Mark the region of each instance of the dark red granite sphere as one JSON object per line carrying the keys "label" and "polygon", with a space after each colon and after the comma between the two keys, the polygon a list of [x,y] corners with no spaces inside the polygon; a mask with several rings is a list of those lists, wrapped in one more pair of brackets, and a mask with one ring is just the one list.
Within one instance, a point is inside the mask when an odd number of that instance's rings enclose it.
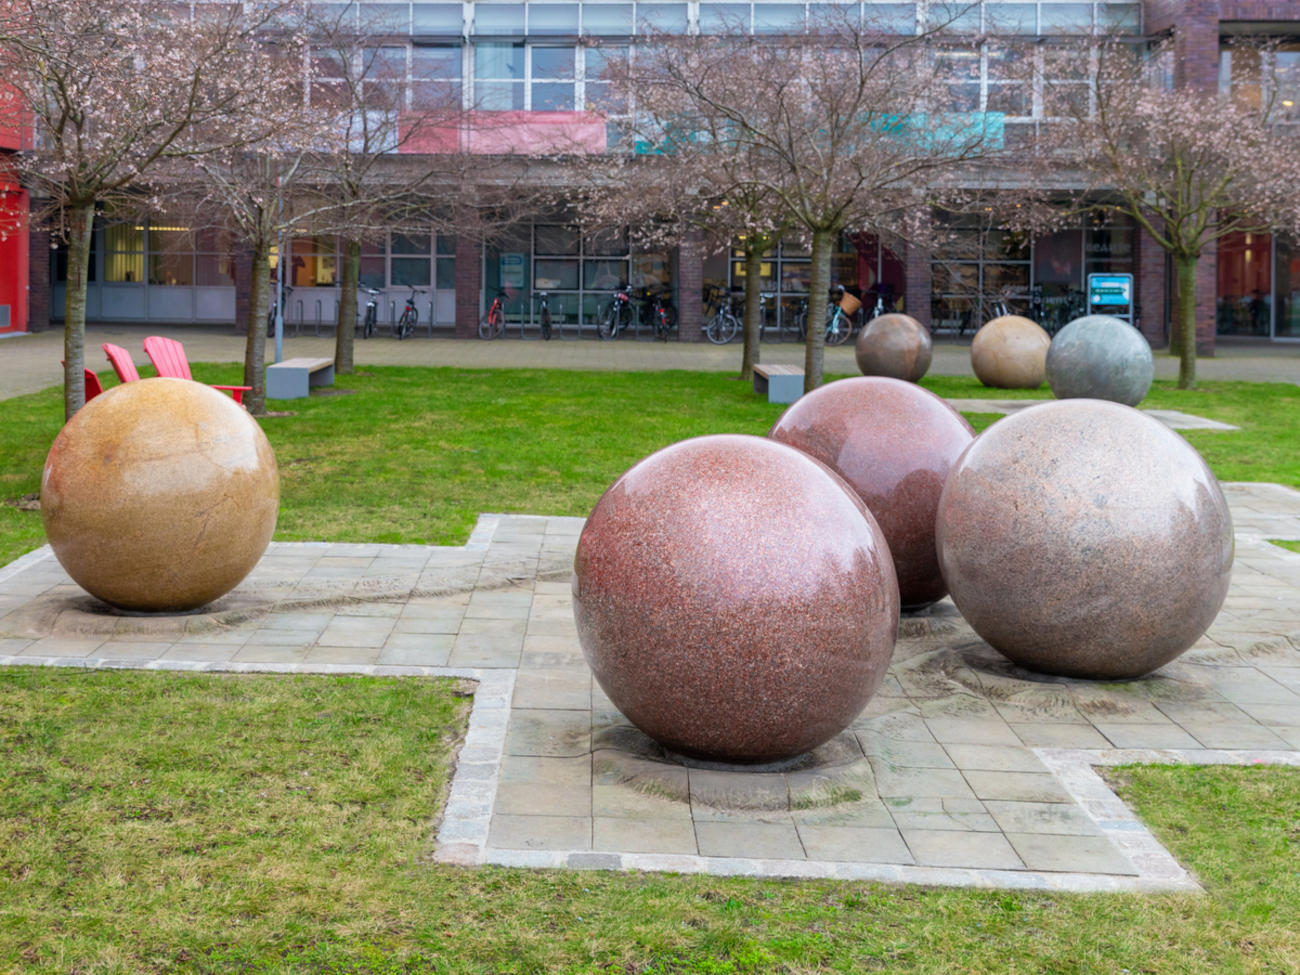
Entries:
{"label": "dark red granite sphere", "polygon": [[869,511],[837,475],[800,451],[764,438],[722,434],[683,441],[645,458],[620,477],[599,500],[578,540],[572,598],[580,641],[598,684],[631,722],[671,751],[698,758],[732,763],[768,763],[797,756],[827,741],[855,719],[885,675],[897,634],[899,611],[897,583],[886,543]]}
{"label": "dark red granite sphere", "polygon": [[781,416],[768,435],[803,451],[831,467],[854,488],[878,522],[894,559],[903,610],[918,610],[942,598],[948,592],[940,572],[935,542],[935,514],[948,471],[975,435],[967,421],[941,398],[909,382],[881,377],[863,377],[832,382],[802,397]]}
{"label": "dark red granite sphere", "polygon": [[1056,675],[1110,680],[1136,677],[1155,670],[1189,648],[1213,622],[1226,596],[1233,557],[1233,531],[1228,507],[1214,475],[1191,445],[1158,421],[1126,406],[1097,400],[1073,399],[1030,407],[995,423],[976,439],[954,466],[940,500],[936,526],[940,561],[955,604],[976,632],[1003,655],[1028,668]]}
{"label": "dark red granite sphere", "polygon": [[879,376],[917,382],[924,376],[931,364],[933,349],[929,331],[914,318],[903,313],[887,313],[873,319],[862,328],[855,346],[855,359],[860,371],[866,376]]}

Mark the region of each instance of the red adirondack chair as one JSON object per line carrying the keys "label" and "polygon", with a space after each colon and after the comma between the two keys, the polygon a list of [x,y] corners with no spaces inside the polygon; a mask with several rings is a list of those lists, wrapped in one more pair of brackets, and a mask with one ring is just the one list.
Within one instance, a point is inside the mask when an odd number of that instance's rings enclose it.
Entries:
{"label": "red adirondack chair", "polygon": [[136,367],[127,350],[117,345],[103,342],[102,346],[120,381],[124,383],[139,380],[140,376]]}
{"label": "red adirondack chair", "polygon": [[[183,346],[180,342],[163,336],[151,336],[145,338],[143,345],[146,354],[153,364],[159,377],[181,378],[189,380],[193,379]],[[236,403],[242,404],[242,393],[253,388],[249,386],[237,386],[212,384],[213,388],[230,392]]]}
{"label": "red adirondack chair", "polygon": [[[102,384],[97,374],[88,368],[84,368],[84,401],[88,402],[96,396],[103,392]],[[61,364],[67,365],[62,359]]]}

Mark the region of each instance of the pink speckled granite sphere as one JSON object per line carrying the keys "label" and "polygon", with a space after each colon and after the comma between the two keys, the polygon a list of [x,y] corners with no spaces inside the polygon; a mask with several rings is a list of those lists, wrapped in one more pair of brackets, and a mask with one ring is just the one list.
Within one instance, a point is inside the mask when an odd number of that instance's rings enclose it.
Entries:
{"label": "pink speckled granite sphere", "polygon": [[55,554],[67,573],[93,596],[122,609],[144,612],[186,611],[199,608],[232,590],[258,562],[270,541],[278,513],[279,484],[274,452],[257,422],[227,396],[201,384],[182,379],[160,378],[124,383],[92,399],[62,428],[48,455],[42,479],[41,507],[45,530]]}
{"label": "pink speckled granite sphere", "polygon": [[1040,387],[1046,379],[1046,358],[1051,339],[1047,332],[1032,320],[1021,316],[1009,315],[992,319],[975,333],[970,350],[972,369],[981,383],[987,387],[1015,389]]}
{"label": "pink speckled granite sphere", "polygon": [[932,343],[929,331],[913,317],[900,313],[888,313],[872,319],[861,331],[855,346],[855,358],[860,371],[866,376],[880,376],[915,382],[923,377],[930,366],[932,355]]}
{"label": "pink speckled granite sphere", "polygon": [[823,465],[792,447],[754,436],[717,435],[682,441],[645,458],[620,477],[599,500],[578,540],[572,600],[581,646],[599,685],[630,722],[670,750],[697,758],[734,763],[775,762],[807,752],[841,731],[857,716],[885,675],[897,633],[899,610],[897,584],[888,549],[872,516],[848,486]]}
{"label": "pink speckled granite sphere", "polygon": [[939,498],[950,468],[975,436],[970,425],[942,399],[911,383],[879,376],[835,381],[805,395],[782,415],[768,436],[798,448],[831,467],[855,489],[879,523],[893,556],[903,610],[917,610],[942,598],[947,592],[938,564],[934,525]]}
{"label": "pink speckled granite sphere", "polygon": [[1001,653],[1025,667],[1056,675],[1102,679],[1132,678],[1155,670],[1189,648],[1211,624],[1226,596],[1233,557],[1233,534],[1229,510],[1214,475],[1191,445],[1156,420],[1122,404],[1075,398],[1031,407],[995,423],[977,438],[957,462],[941,495],[937,519],[938,556],[954,602],[976,632]]}

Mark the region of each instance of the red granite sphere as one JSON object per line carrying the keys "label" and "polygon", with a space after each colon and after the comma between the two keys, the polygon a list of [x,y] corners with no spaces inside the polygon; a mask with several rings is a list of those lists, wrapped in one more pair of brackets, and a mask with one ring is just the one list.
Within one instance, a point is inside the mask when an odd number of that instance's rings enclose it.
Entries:
{"label": "red granite sphere", "polygon": [[948,592],[940,572],[935,544],[935,516],[941,492],[951,467],[975,435],[967,421],[941,398],[911,383],[878,376],[835,381],[803,396],[780,417],[768,436],[799,449],[828,465],[852,486],[876,519],[892,552],[903,610],[918,610],[942,598]]}
{"label": "red granite sphere", "polygon": [[977,438],[955,465],[942,494],[937,517],[939,561],[957,607],[976,632],[1001,653],[1027,668],[1056,675],[1110,680],[1136,677],[1157,669],[1190,647],[1212,623],[1226,596],[1233,557],[1233,532],[1228,506],[1212,472],[1186,441],[1156,420],[1124,405],[1095,400],[1073,399],[1030,407],[995,423]]}
{"label": "red granite sphere", "polygon": [[885,675],[898,630],[898,589],[888,549],[871,514],[839,477],[800,451],[763,438],[722,434],[683,441],[645,458],[620,477],[599,500],[578,540],[572,598],[580,641],[599,686],[634,725],[675,753],[722,762],[766,764],[797,756],[827,741],[855,719]]}
{"label": "red granite sphere", "polygon": [[259,424],[229,397],[197,382],[159,377],[122,384],[92,399],[62,428],[48,455],[42,479],[41,508],[46,534],[61,565],[80,586],[103,601],[126,610],[145,612],[189,611],[201,607],[233,589],[259,561],[269,543],[278,515],[279,482],[274,454]]}
{"label": "red granite sphere", "polygon": [[887,313],[871,320],[861,330],[855,346],[855,358],[860,371],[866,376],[882,376],[917,383],[929,369],[932,357],[932,342],[928,330],[913,317],[900,313]]}
{"label": "red granite sphere", "polygon": [[1051,338],[1036,322],[1022,316],[1006,315],[994,319],[978,329],[972,341],[970,353],[973,372],[982,384],[989,387],[1015,389],[1040,387],[1046,379],[1046,360]]}

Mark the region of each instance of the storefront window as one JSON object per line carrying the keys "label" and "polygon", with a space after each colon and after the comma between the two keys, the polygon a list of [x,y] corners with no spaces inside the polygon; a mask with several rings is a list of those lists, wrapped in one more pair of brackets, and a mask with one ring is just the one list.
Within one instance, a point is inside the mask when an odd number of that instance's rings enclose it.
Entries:
{"label": "storefront window", "polygon": [[290,270],[287,280],[292,287],[329,287],[336,284],[337,262],[335,238],[331,236],[294,238],[290,248]]}
{"label": "storefront window", "polygon": [[1218,243],[1216,328],[1219,334],[1266,336],[1270,334],[1272,295],[1272,237],[1267,234],[1233,233],[1221,238]]}
{"label": "storefront window", "polygon": [[153,285],[174,286],[189,286],[194,284],[194,248],[193,239],[188,228],[174,227],[151,227],[148,232],[149,254],[149,283]]}
{"label": "storefront window", "polygon": [[1274,273],[1276,304],[1276,314],[1274,322],[1274,338],[1300,339],[1300,250],[1295,241],[1286,237],[1276,237],[1274,251]]}
{"label": "storefront window", "polygon": [[138,283],[144,281],[144,227],[139,225],[121,224],[110,224],[104,228],[105,254],[105,281],[113,283]]}

